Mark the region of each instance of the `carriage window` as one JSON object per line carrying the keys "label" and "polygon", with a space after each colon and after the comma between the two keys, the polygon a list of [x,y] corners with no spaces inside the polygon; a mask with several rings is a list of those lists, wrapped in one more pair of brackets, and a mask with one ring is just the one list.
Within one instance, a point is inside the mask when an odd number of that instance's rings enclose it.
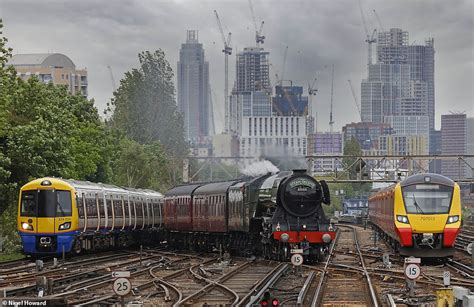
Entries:
{"label": "carriage window", "polygon": [[24,191],[22,192],[21,201],[21,206],[20,215],[23,216],[36,216],[36,199],[35,201],[36,195],[36,191]]}
{"label": "carriage window", "polygon": [[114,209],[115,217],[122,217],[123,215],[122,204],[121,200],[117,199],[113,201],[114,205]]}
{"label": "carriage window", "polygon": [[143,203],[141,202],[142,201],[136,203],[136,212],[137,210],[136,215],[139,217],[143,217],[143,207],[142,209]]}
{"label": "carriage window", "polygon": [[86,198],[86,204],[87,216],[90,217],[96,217],[97,215],[96,199],[94,198]]}
{"label": "carriage window", "polygon": [[104,204],[104,200],[102,195],[100,195],[98,196],[99,210],[100,214],[103,218],[105,215]]}

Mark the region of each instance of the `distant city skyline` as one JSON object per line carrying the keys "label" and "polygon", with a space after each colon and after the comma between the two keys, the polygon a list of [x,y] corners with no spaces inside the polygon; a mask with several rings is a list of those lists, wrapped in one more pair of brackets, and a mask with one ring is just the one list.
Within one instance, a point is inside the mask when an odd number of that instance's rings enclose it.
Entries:
{"label": "distant city skyline", "polygon": [[[168,60],[175,70],[183,34],[188,29],[198,29],[209,63],[211,91],[217,133],[224,128],[224,60],[220,35],[213,14],[214,8],[218,11],[227,32],[231,32],[234,51],[229,58],[229,88],[234,85],[235,55],[245,47],[254,46],[255,35],[247,1],[148,1],[115,1],[114,5],[88,0],[77,3],[64,3],[60,1],[25,1],[1,0],[0,15],[4,22],[4,34],[9,40],[8,45],[14,49],[14,53],[37,53],[56,52],[68,55],[78,67],[87,67],[89,83],[89,98],[94,98],[100,111],[112,97],[113,87],[107,65],[111,66],[116,80],[121,79],[126,71],[138,66],[137,54],[143,50],[164,49]],[[307,95],[307,83],[317,77],[318,94],[313,99],[314,108],[317,112],[317,131],[329,130],[330,70],[325,67],[335,64],[334,108],[335,130],[340,130],[343,125],[360,120],[347,82],[349,78],[356,86],[366,76],[366,50],[365,35],[356,0],[335,2],[315,1],[265,1],[253,0],[257,18],[265,21],[264,32],[266,40],[263,46],[270,54],[272,87],[274,92],[275,73],[281,73],[285,47],[289,45],[284,77],[292,80],[295,85],[304,86],[304,94]],[[386,30],[396,26],[410,32],[410,43],[423,44],[425,38],[435,38],[436,129],[440,129],[441,115],[454,111],[465,111],[468,117],[474,117],[474,70],[473,5],[472,1],[389,1],[361,0],[369,28],[379,27],[372,13],[376,9]],[[360,89],[355,86],[356,94],[360,102]]]}

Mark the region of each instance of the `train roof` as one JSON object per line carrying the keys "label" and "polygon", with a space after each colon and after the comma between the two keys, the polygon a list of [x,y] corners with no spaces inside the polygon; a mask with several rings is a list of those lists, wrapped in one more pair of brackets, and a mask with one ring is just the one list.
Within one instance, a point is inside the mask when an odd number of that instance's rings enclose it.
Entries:
{"label": "train roof", "polygon": [[202,183],[198,183],[200,184],[195,184],[183,185],[177,186],[171,189],[165,193],[165,196],[176,196],[191,195],[192,192],[197,188],[203,185]]}
{"label": "train roof", "polygon": [[195,190],[194,194],[196,195],[205,194],[220,193],[227,192],[228,189],[233,185],[239,182],[242,182],[239,180],[235,180],[231,181],[228,181],[212,183],[207,184],[203,185]]}
{"label": "train roof", "polygon": [[40,178],[27,183],[24,187],[28,187],[30,185],[39,185],[42,181],[48,180],[55,184],[61,183],[70,187],[70,188],[87,190],[98,191],[104,191],[113,192],[119,194],[132,194],[134,193],[145,194],[150,197],[162,197],[163,195],[157,191],[141,189],[126,188],[110,184],[99,183],[95,183],[91,182],[72,179],[66,179],[51,177],[46,177]]}
{"label": "train roof", "polygon": [[421,183],[426,183],[439,184],[449,186],[454,186],[454,181],[449,178],[439,174],[431,173],[427,173],[423,174],[418,174],[410,176],[407,178],[401,181],[400,184],[402,187],[404,186],[416,184]]}

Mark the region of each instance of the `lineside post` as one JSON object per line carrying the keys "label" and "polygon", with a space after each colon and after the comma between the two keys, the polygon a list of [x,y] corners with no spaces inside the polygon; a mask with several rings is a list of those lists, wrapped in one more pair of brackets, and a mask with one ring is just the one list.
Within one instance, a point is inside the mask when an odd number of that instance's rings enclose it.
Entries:
{"label": "lineside post", "polygon": [[142,266],[142,259],[143,245],[140,245],[140,266]]}

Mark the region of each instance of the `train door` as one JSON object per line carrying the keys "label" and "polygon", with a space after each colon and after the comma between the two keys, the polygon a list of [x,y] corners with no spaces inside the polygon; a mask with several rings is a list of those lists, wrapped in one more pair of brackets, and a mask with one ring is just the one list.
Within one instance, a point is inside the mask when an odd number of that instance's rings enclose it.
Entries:
{"label": "train door", "polygon": [[164,202],[164,198],[160,198],[158,201],[158,205],[159,211],[158,209],[159,215],[159,223],[160,229],[162,226],[163,221],[164,223],[163,219],[164,213],[163,215],[164,211],[163,206]]}
{"label": "train door", "polygon": [[110,215],[109,217],[110,221],[109,224],[109,228],[113,231],[115,227],[115,216],[114,199],[115,195],[113,194],[109,194],[108,210]]}
{"label": "train door", "polygon": [[122,226],[121,230],[124,230],[126,225],[127,220],[127,216],[128,210],[127,212],[126,207],[125,198],[123,194],[122,196],[121,194],[120,199],[122,214]]}
{"label": "train door", "polygon": [[86,232],[87,230],[87,222],[88,216],[87,218],[86,200],[86,196],[84,192],[79,190],[80,191],[76,191],[76,204],[78,212],[78,224],[79,230],[80,228],[82,232]]}

